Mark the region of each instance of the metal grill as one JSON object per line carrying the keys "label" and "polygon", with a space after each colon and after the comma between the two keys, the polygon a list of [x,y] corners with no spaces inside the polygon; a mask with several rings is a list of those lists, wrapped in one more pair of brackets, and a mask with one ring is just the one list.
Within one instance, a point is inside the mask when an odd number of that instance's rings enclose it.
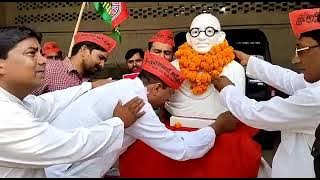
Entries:
{"label": "metal grill", "polygon": [[[225,2],[203,3],[187,3],[183,5],[172,3],[172,5],[164,6],[157,6],[142,8],[129,8],[130,17],[134,19],[141,19],[162,17],[183,16],[195,16],[202,13],[211,13],[215,15],[219,14],[220,15],[237,14],[275,12],[286,12],[298,9],[312,7],[311,2],[279,2],[281,3],[273,2]],[[45,23],[56,22],[68,22],[77,20],[79,7],[81,6],[81,2],[17,2],[17,6],[18,14],[15,18],[15,24]],[[91,21],[100,20],[100,17],[91,7],[90,10],[86,10],[83,15],[83,21]],[[55,9],[61,9],[64,8],[68,8],[68,11],[64,12],[54,12]],[[26,15],[25,13],[30,11],[35,12],[53,12],[51,13],[35,13]]]}

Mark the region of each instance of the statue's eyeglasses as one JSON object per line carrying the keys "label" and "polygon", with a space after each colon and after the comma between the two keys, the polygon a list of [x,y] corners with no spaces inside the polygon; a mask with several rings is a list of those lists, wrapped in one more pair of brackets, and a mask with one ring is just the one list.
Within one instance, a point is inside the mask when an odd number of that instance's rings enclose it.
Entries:
{"label": "statue's eyeglasses", "polygon": [[219,31],[215,29],[214,28],[209,26],[210,27],[208,27],[203,31],[202,31],[198,28],[194,28],[190,29],[189,34],[190,32],[191,37],[195,37],[200,36],[198,35],[202,32],[204,32],[206,36],[211,37],[214,35],[215,35],[216,31],[217,32]]}

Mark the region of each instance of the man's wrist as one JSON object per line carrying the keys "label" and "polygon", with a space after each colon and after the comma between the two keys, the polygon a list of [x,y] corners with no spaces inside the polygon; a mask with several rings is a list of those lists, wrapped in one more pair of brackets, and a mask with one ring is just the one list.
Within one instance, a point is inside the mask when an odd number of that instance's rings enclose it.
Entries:
{"label": "man's wrist", "polygon": [[209,125],[214,131],[217,137],[221,132],[221,129],[218,124],[217,126],[217,123],[211,123],[213,124]]}

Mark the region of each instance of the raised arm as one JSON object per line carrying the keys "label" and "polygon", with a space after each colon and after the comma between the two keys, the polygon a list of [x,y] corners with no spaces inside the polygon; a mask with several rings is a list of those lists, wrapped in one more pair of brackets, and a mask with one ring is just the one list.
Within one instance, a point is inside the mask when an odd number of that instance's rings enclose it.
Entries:
{"label": "raised arm", "polygon": [[249,77],[260,80],[275,88],[280,90],[290,95],[294,94],[296,91],[302,89],[306,87],[308,83],[305,81],[303,75],[282,67],[275,65],[273,65],[265,61],[260,59],[253,56],[250,56],[240,51],[234,51],[237,58],[241,60],[240,61],[242,65],[247,65],[246,69],[246,73]]}
{"label": "raised arm", "polygon": [[285,68],[275,65],[273,65],[265,61],[259,59],[253,56],[250,56],[246,70],[246,74],[250,77],[261,80],[262,81],[275,88],[290,95],[294,94],[296,91],[302,89],[306,87],[308,83],[304,80],[303,74],[299,74],[295,72]]}
{"label": "raised arm", "polygon": [[274,97],[267,101],[256,102],[256,100],[247,98],[238,88],[232,85],[227,85],[220,93],[221,101],[232,113],[235,116],[244,123],[255,128],[264,129],[272,131],[277,130],[284,130],[288,131],[292,130],[304,133],[309,133],[313,134],[315,129],[319,123],[320,119],[320,113],[319,109],[320,105],[320,101],[318,97],[318,94],[307,89],[305,89],[298,91],[293,95],[288,98]]}

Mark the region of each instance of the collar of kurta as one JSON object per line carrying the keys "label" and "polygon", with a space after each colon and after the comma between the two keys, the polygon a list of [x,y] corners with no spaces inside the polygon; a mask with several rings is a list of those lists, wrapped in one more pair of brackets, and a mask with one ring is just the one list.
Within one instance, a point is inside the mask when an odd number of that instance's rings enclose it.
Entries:
{"label": "collar of kurta", "polygon": [[10,101],[18,104],[23,105],[22,101],[15,96],[10,93],[1,87],[0,88],[0,99],[6,101]]}

